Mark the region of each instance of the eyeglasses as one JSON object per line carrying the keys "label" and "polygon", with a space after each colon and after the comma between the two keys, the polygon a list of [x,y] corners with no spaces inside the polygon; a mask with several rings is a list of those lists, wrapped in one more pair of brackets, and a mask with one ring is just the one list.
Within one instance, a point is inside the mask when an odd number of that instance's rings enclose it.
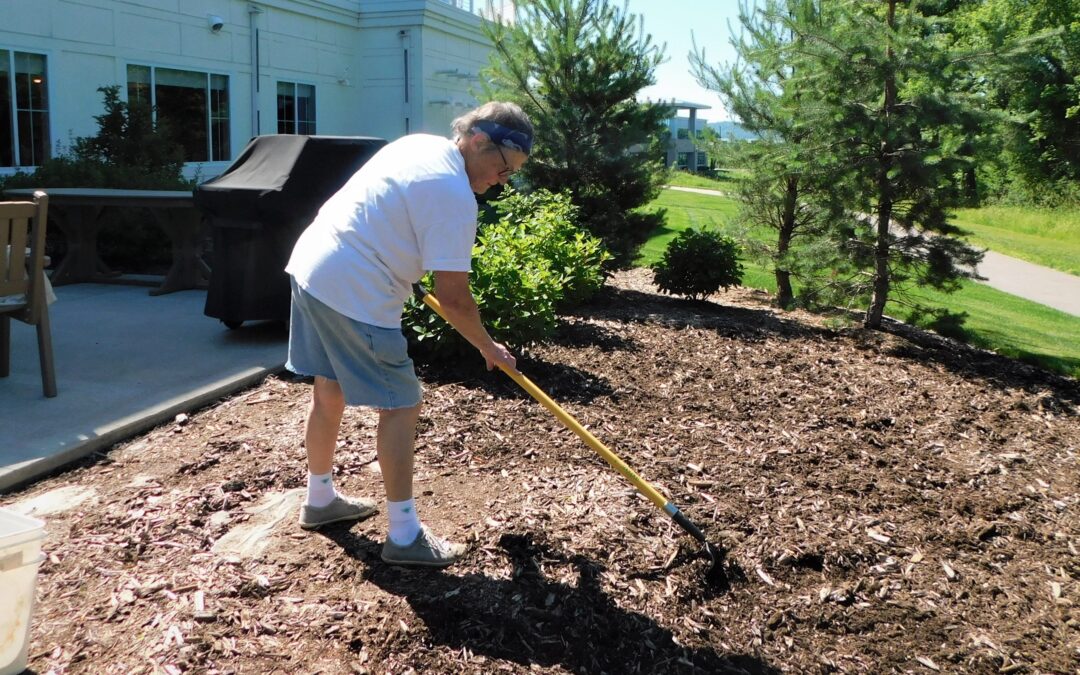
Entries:
{"label": "eyeglasses", "polygon": [[512,170],[510,163],[506,159],[499,145],[493,144],[500,156],[505,168],[499,172],[499,176],[512,177],[516,172],[513,168]]}

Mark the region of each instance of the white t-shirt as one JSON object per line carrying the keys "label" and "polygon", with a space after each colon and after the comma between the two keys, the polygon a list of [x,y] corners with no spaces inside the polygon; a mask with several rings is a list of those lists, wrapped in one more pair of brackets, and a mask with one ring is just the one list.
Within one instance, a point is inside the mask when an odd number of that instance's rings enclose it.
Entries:
{"label": "white t-shirt", "polygon": [[286,269],[300,287],[331,308],[355,320],[386,328],[400,328],[402,308],[412,286],[427,270],[469,272],[478,211],[460,151],[454,143],[440,136],[419,134],[402,137],[381,149],[328,201],[298,239]]}

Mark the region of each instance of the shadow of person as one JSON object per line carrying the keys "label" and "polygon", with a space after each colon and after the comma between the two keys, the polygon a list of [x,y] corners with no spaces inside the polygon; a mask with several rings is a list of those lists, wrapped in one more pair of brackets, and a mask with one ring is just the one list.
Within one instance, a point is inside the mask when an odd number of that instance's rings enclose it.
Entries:
{"label": "shadow of person", "polygon": [[[545,360],[534,355],[519,354],[517,363],[519,370],[555,400],[561,403],[578,403],[587,404],[596,399],[612,395],[614,389],[605,378],[582,368]],[[425,384],[434,386],[456,384],[480,391],[499,399],[529,399],[529,395],[501,373],[486,371],[482,358],[474,358],[470,355],[460,359],[437,359],[416,355],[417,372]]]}
{"label": "shadow of person", "polygon": [[[513,569],[506,579],[479,574],[454,575],[451,571],[413,570],[383,564],[379,559],[380,544],[341,528],[322,532],[352,557],[369,563],[359,576],[386,592],[404,599],[425,625],[432,643],[526,666],[560,666],[573,673],[710,673],[771,674],[780,672],[755,656],[721,653],[706,647],[689,648],[678,644],[672,632],[649,617],[619,607],[600,585],[601,567],[585,556],[564,557],[534,542],[531,535],[504,534],[498,543]],[[563,572],[572,571],[577,583],[552,581],[544,573],[540,560],[549,570],[556,566]]]}

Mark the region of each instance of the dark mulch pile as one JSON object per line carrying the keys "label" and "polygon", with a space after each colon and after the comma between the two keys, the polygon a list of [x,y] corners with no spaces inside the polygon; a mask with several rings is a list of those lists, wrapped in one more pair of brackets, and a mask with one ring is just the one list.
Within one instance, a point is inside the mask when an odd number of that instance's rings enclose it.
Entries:
{"label": "dark mulch pile", "polygon": [[[704,583],[699,547],[584,444],[500,374],[429,367],[422,372],[427,392],[418,445],[416,486],[421,516],[439,532],[472,544],[468,560],[444,573],[390,568],[377,559],[386,517],[310,535],[295,527],[295,493],[305,479],[301,442],[309,385],[284,376],[134,440],[97,460],[2,499],[5,506],[62,488],[86,498],[77,507],[50,515],[31,644],[31,666],[36,672],[459,673],[1080,672],[1079,383],[897,325],[884,332],[828,329],[816,316],[771,311],[761,295],[741,290],[697,304],[656,295],[643,271],[620,275],[593,305],[565,319],[555,343],[535,349],[518,365],[728,551],[730,585]],[[373,446],[375,416],[349,410],[338,456],[338,486],[352,494],[381,495]]]}

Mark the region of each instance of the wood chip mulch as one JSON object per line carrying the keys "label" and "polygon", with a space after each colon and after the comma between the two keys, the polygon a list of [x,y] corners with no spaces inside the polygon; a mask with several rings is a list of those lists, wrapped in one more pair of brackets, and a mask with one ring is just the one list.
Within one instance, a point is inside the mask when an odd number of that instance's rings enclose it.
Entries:
{"label": "wood chip mulch", "polygon": [[[857,672],[1080,673],[1080,383],[897,324],[879,332],[833,327],[809,313],[775,311],[761,293],[740,289],[697,303],[657,295],[646,270],[618,274],[592,304],[563,319],[555,342],[530,349],[519,368],[727,550],[729,583],[707,583],[699,545],[505,376],[461,363],[420,366],[426,392],[418,439],[416,493],[421,517],[436,531],[472,546],[468,559],[444,572],[400,570],[378,560],[386,515],[312,534],[297,528],[295,510],[264,532],[264,547],[249,556],[212,549],[230,530],[261,522],[281,499],[305,485],[302,439],[310,385],[286,374],[131,440],[92,460],[0,499],[5,507],[63,487],[93,495],[73,508],[49,516],[30,646],[30,667],[37,673],[798,673]],[[349,494],[380,497],[372,411],[347,411],[338,455],[336,485]]]}

